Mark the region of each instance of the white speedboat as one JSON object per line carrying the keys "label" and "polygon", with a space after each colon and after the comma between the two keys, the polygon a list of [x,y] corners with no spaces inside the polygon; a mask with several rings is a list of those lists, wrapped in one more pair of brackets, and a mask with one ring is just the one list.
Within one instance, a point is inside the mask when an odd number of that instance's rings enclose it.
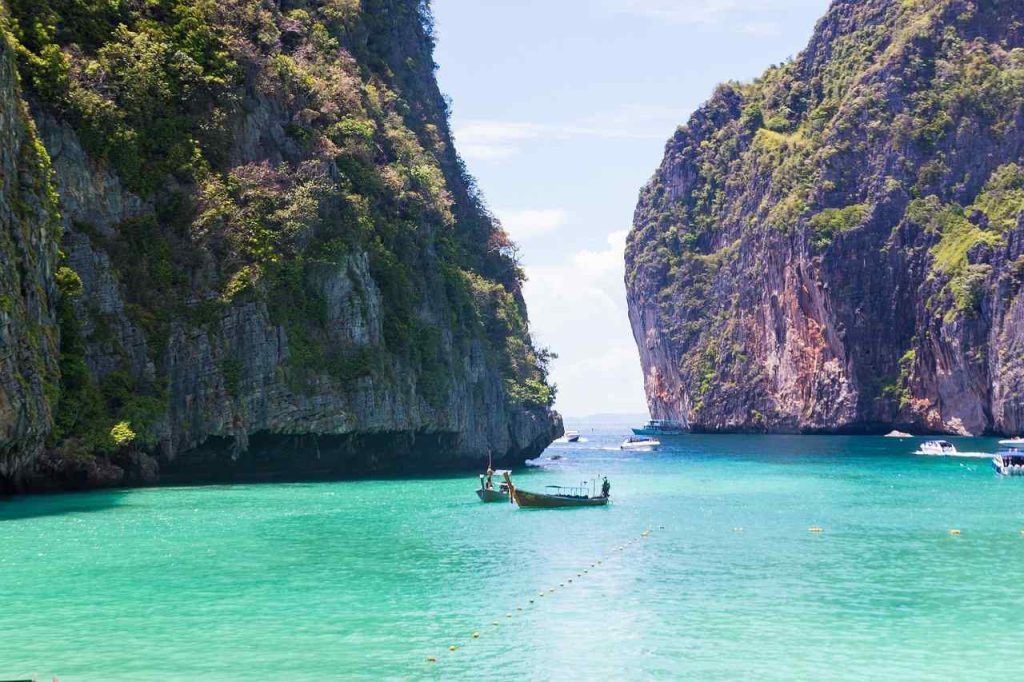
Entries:
{"label": "white speedboat", "polygon": [[1016,448],[1011,448],[1007,450],[997,453],[992,462],[993,467],[998,474],[1006,476],[1024,476],[1024,454]]}
{"label": "white speedboat", "polygon": [[1013,438],[999,440],[999,444],[1003,445],[1020,446],[1024,445],[1024,437],[1015,437]]}
{"label": "white speedboat", "polygon": [[575,443],[579,441],[581,435],[579,431],[570,430],[565,432],[564,436],[566,443]]}
{"label": "white speedboat", "polygon": [[920,454],[933,455],[957,455],[957,450],[953,444],[944,440],[934,440],[922,443],[918,451]]}
{"label": "white speedboat", "polygon": [[633,436],[628,438],[620,445],[620,449],[625,450],[642,451],[660,447],[661,443],[657,439],[649,437]]}

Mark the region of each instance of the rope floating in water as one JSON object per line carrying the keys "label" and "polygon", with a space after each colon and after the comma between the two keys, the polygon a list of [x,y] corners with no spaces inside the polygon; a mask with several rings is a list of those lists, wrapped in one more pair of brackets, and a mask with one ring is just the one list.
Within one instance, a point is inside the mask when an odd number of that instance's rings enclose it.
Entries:
{"label": "rope floating in water", "polygon": [[[623,545],[613,548],[612,552],[617,551],[623,551],[626,547],[637,543],[639,539],[648,537],[652,531],[650,528],[641,533],[639,537],[635,537],[628,541]],[[602,566],[604,561],[612,557],[612,553],[590,565],[591,569],[601,564]],[[437,656],[427,656],[425,660],[429,663],[437,663]],[[448,648],[449,652],[455,653],[459,647],[455,644],[451,644]],[[480,631],[474,631],[471,635],[471,639],[475,640],[480,638]],[[581,578],[583,574],[589,574],[588,569],[583,569],[581,573],[576,574],[576,578]],[[547,594],[554,593],[556,588],[553,587],[548,589]],[[499,626],[500,622],[496,620],[491,623],[492,626]],[[510,620],[513,616],[512,612],[506,614],[506,618]],[[542,591],[538,593],[538,597],[544,597],[546,593]],[[520,612],[524,610],[522,606],[517,606],[516,610]],[[559,583],[559,587],[566,587],[566,582]],[[572,585],[574,579],[570,578],[566,581]],[[534,604],[534,600],[530,599],[528,604]],[[664,529],[664,526],[660,526],[659,529]]]}

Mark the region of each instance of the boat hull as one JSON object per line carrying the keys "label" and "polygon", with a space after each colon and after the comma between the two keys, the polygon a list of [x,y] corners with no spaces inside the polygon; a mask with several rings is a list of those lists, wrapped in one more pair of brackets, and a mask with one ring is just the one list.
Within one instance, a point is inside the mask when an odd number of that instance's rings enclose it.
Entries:
{"label": "boat hull", "polygon": [[997,474],[1004,476],[1024,476],[1024,466],[1018,465],[1004,465],[997,459],[993,459],[992,465]]}
{"label": "boat hull", "polygon": [[520,508],[549,508],[572,507],[590,507],[607,505],[609,497],[574,497],[540,494],[516,489],[513,497]]}
{"label": "boat hull", "polygon": [[508,502],[508,494],[499,490],[477,489],[476,492],[482,502],[489,503]]}

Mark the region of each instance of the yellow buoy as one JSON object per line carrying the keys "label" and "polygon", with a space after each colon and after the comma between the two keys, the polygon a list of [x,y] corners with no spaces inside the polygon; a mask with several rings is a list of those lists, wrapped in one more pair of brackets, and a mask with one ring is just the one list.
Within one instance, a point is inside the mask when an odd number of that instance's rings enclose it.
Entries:
{"label": "yellow buoy", "polygon": [[506,618],[512,618],[512,614],[511,613],[507,613],[506,616]]}
{"label": "yellow buoy", "polygon": [[434,656],[427,656],[425,661],[432,663],[436,663],[438,659]]}
{"label": "yellow buoy", "polygon": [[820,527],[814,526],[813,526],[809,528],[809,532],[814,533],[822,533],[824,529]]}
{"label": "yellow buoy", "polygon": [[498,626],[499,625],[499,621],[492,621],[492,625],[494,626]]}
{"label": "yellow buoy", "polygon": [[449,651],[453,651],[452,652],[456,651],[457,648],[456,645],[453,645],[449,646]]}
{"label": "yellow buoy", "polygon": [[517,611],[521,611],[524,609],[520,606],[517,606]]}
{"label": "yellow buoy", "polygon": [[531,599],[529,601],[530,604],[533,604],[535,600]]}
{"label": "yellow buoy", "polygon": [[744,532],[744,529],[741,527],[737,527],[732,530],[737,533]]}
{"label": "yellow buoy", "polygon": [[962,534],[960,529],[951,529],[949,532],[950,535],[959,536]]}
{"label": "yellow buoy", "polygon": [[472,638],[474,639],[478,639],[480,635],[479,636],[479,632],[473,632],[472,634]]}
{"label": "yellow buoy", "polygon": [[572,583],[573,581],[574,580],[570,578],[569,580],[568,578],[568,583]]}

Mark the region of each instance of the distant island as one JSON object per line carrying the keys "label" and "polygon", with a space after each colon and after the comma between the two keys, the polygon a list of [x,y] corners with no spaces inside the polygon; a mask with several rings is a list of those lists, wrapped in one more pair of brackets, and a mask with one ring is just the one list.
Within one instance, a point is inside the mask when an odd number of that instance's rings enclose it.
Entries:
{"label": "distant island", "polygon": [[311,3],[77,2],[0,0],[0,241],[0,491],[73,488],[203,479],[274,472],[295,476],[408,471],[518,463],[541,452],[562,430],[547,375],[548,353],[532,343],[514,245],[487,210],[455,150],[448,124],[448,109],[434,79],[432,21],[427,4],[414,0]]}
{"label": "distant island", "polygon": [[802,55],[768,70],[752,83],[725,83],[669,141],[661,167],[642,191],[625,257],[630,318],[643,366],[651,415],[678,420],[695,431],[882,433],[897,428],[917,433],[1016,434],[1024,431],[1024,37],[1024,4],[1010,3],[861,1],[832,3]]}

